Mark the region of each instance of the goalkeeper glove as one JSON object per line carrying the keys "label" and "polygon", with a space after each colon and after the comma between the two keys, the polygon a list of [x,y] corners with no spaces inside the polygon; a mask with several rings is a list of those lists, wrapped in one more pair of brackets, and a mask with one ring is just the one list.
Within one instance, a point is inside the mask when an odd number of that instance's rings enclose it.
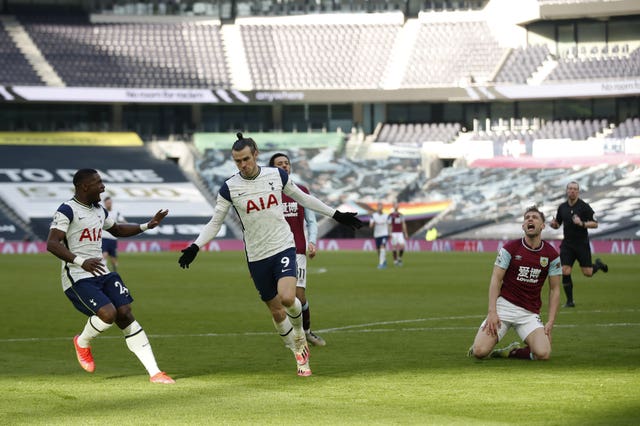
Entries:
{"label": "goalkeeper glove", "polygon": [[183,253],[179,258],[178,262],[181,268],[189,268],[190,263],[192,263],[196,257],[199,250],[199,248],[196,244],[192,243],[190,246],[180,251]]}
{"label": "goalkeeper glove", "polygon": [[336,210],[333,216],[334,219],[341,224],[349,227],[354,230],[361,228],[363,224],[356,216],[358,214],[354,212],[341,212]]}

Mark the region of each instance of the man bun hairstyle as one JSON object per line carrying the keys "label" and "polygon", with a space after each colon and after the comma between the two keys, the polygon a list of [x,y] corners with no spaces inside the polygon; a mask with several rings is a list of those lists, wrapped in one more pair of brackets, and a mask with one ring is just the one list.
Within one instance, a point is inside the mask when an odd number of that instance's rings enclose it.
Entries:
{"label": "man bun hairstyle", "polygon": [[275,159],[279,157],[284,157],[288,160],[290,161],[289,157],[285,154],[279,152],[272,155],[269,161],[269,165],[270,167],[274,167],[275,165]]}
{"label": "man bun hairstyle", "polygon": [[236,135],[238,139],[233,143],[232,150],[235,151],[242,151],[245,147],[250,146],[251,153],[255,153],[258,149],[257,150],[257,145],[252,138],[244,138],[242,133],[238,132]]}

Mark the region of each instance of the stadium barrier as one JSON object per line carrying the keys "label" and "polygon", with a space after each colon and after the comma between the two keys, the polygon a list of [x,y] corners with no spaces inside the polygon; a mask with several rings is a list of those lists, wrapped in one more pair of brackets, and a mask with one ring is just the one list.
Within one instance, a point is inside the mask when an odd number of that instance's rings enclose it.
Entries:
{"label": "stadium barrier", "polygon": [[[434,252],[497,252],[507,240],[452,240],[445,239],[436,241],[414,240],[407,240],[406,251],[413,252],[419,251]],[[118,250],[122,253],[135,253],[173,251],[179,251],[191,244],[192,240],[154,240],[135,238],[130,240],[122,239],[118,240]],[[591,242],[592,254],[616,254],[635,255],[640,253],[640,240],[595,240]],[[317,246],[319,251],[337,251],[341,250],[360,251],[375,251],[375,244],[373,239],[320,239]],[[0,254],[33,254],[46,252],[46,242],[37,242],[9,241],[0,243]],[[212,241],[204,247],[202,251],[244,251],[244,245],[243,240],[221,239]],[[558,251],[562,240],[549,240]]]}

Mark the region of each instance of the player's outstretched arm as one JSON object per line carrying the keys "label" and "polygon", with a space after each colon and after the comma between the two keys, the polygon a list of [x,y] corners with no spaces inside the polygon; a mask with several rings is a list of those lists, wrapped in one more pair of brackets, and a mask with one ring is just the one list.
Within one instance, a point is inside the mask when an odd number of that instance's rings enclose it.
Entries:
{"label": "player's outstretched arm", "polygon": [[349,227],[353,229],[353,230],[360,229],[363,224],[361,220],[356,217],[358,213],[352,212],[341,212],[336,210],[333,216],[334,219],[341,224]]}
{"label": "player's outstretched arm", "polygon": [[148,229],[152,229],[158,226],[163,219],[168,215],[168,210],[160,210],[145,224],[123,223],[116,223],[110,228],[107,229],[111,234],[117,237],[128,237],[140,234]]}

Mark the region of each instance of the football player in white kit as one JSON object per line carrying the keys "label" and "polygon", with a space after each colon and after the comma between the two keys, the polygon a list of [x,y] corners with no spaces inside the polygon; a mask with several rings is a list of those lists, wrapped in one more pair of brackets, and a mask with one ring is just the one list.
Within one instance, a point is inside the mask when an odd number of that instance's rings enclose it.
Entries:
{"label": "football player in white kit", "polygon": [[285,171],[274,167],[260,167],[257,163],[258,151],[256,142],[237,133],[238,139],[232,146],[232,156],[239,172],[226,180],[219,191],[213,217],[206,225],[194,243],[183,250],[178,262],[182,268],[188,268],[200,249],[216,236],[230,208],[234,208],[243,225],[245,248],[249,269],[255,286],[271,313],[275,327],[286,345],[293,351],[297,365],[297,375],[310,377],[311,371],[308,361],[309,351],[302,322],[302,305],[296,294],[297,272],[294,238],[289,225],[285,219],[282,206],[282,192],[291,197],[304,207],[333,218],[341,224],[356,229],[362,227],[362,222],[355,217],[357,213],[344,213],[330,207],[316,198],[301,191],[291,180]]}
{"label": "football player in white kit", "polygon": [[127,346],[140,360],[148,372],[152,383],[173,384],[174,380],[158,368],[151,346],[143,329],[133,316],[131,309],[132,296],[119,274],[108,270],[101,248],[102,231],[108,229],[115,237],[129,237],[156,227],[168,215],[168,210],[159,210],[147,224],[117,223],[99,203],[101,194],[106,189],[99,174],[95,169],[80,169],[74,174],[73,181],[75,188],[74,198],[61,204],[53,218],[47,242],[47,250],[62,260],[61,273],[63,290],[76,309],[89,317],[83,331],[73,339],[75,349],[78,361],[83,369],[91,373],[96,369],[90,344],[93,339],[110,328],[115,323],[123,332]]}
{"label": "football player in white kit", "polygon": [[378,254],[378,269],[384,269],[387,267],[386,256],[386,247],[388,239],[388,215],[383,212],[383,204],[379,202],[377,205],[377,210],[371,215],[370,228],[373,228],[373,234],[375,241]]}

